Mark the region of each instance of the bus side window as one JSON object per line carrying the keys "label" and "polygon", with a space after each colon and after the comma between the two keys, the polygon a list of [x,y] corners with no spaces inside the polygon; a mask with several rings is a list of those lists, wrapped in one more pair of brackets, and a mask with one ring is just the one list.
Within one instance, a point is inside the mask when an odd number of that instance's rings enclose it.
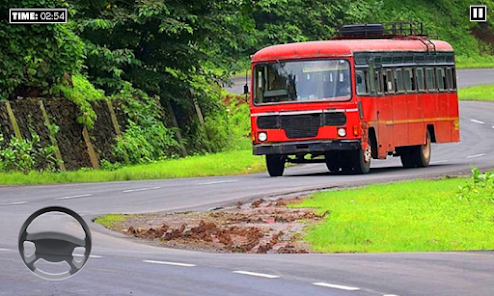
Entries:
{"label": "bus side window", "polygon": [[415,90],[416,89],[414,79],[415,81],[413,74],[412,69],[408,68],[403,70],[403,74],[405,90],[408,92],[414,92]]}
{"label": "bus side window", "polygon": [[442,68],[436,68],[436,74],[438,85],[438,86],[439,91],[444,91],[445,89],[445,80],[444,69]]}
{"label": "bus side window", "polygon": [[437,91],[437,87],[436,86],[434,72],[433,68],[426,68],[426,84],[428,91]]}
{"label": "bus side window", "polygon": [[384,75],[383,79],[385,83],[384,84],[384,89],[385,93],[394,93],[394,78],[393,71],[390,69],[386,69],[388,70],[383,71],[383,75]]}
{"label": "bus side window", "polygon": [[419,92],[423,92],[426,90],[425,85],[424,76],[424,72],[423,68],[417,68],[416,70],[417,88]]}
{"label": "bus side window", "polygon": [[396,69],[396,89],[397,93],[404,93],[405,91],[403,80],[403,78],[402,69]]}
{"label": "bus side window", "polygon": [[451,91],[456,89],[455,88],[453,82],[454,79],[453,74],[453,69],[451,68],[447,68],[446,71],[446,89],[451,90]]}
{"label": "bus side window", "polygon": [[374,82],[376,89],[377,94],[382,94],[383,92],[383,86],[382,81],[381,71],[377,70],[375,71],[374,72]]}
{"label": "bus side window", "polygon": [[356,87],[357,95],[364,95],[368,94],[367,82],[366,75],[366,71],[358,70],[354,73],[356,73]]}

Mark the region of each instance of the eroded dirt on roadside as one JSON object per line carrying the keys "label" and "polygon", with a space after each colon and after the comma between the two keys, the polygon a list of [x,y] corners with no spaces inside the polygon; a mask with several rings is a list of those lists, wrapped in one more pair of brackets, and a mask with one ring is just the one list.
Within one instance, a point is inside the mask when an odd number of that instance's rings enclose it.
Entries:
{"label": "eroded dirt on roadside", "polygon": [[235,207],[200,213],[151,214],[127,216],[125,220],[113,226],[112,229],[135,237],[158,241],[165,246],[169,247],[217,252],[268,253],[308,253],[311,247],[302,241],[303,230],[307,225],[316,223],[330,213],[326,212],[321,215],[315,214],[314,209],[302,208],[288,208],[287,205],[301,202],[304,197],[284,198],[266,200],[260,199],[251,203],[239,204]]}

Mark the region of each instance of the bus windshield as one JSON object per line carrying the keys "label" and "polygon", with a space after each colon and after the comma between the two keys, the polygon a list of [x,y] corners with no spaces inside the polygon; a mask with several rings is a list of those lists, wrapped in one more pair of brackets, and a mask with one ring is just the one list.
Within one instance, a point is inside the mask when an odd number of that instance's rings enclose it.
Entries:
{"label": "bus windshield", "polygon": [[254,87],[253,92],[255,105],[261,105],[266,104],[325,100],[332,101],[346,101],[351,99],[351,92],[350,65],[347,60],[316,60],[314,61],[290,61],[276,62],[256,65],[254,69]]}

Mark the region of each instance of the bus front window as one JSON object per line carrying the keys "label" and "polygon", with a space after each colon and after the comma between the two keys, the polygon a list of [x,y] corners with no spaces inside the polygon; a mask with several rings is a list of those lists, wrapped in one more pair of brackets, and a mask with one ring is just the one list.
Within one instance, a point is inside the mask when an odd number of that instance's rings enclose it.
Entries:
{"label": "bus front window", "polygon": [[346,60],[319,60],[315,61],[304,61],[276,62],[265,64],[260,64],[254,67],[254,103],[257,105],[289,102],[306,101],[345,101],[351,99],[350,63]]}

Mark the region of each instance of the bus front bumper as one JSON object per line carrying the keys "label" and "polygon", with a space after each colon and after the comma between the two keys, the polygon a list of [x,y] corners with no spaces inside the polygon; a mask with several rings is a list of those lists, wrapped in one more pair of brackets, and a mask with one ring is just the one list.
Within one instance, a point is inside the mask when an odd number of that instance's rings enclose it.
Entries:
{"label": "bus front bumper", "polygon": [[254,155],[263,155],[278,154],[285,155],[305,153],[317,153],[333,151],[338,150],[355,150],[361,148],[361,140],[326,140],[324,141],[304,141],[281,143],[275,143],[257,144],[253,145],[253,151]]}

